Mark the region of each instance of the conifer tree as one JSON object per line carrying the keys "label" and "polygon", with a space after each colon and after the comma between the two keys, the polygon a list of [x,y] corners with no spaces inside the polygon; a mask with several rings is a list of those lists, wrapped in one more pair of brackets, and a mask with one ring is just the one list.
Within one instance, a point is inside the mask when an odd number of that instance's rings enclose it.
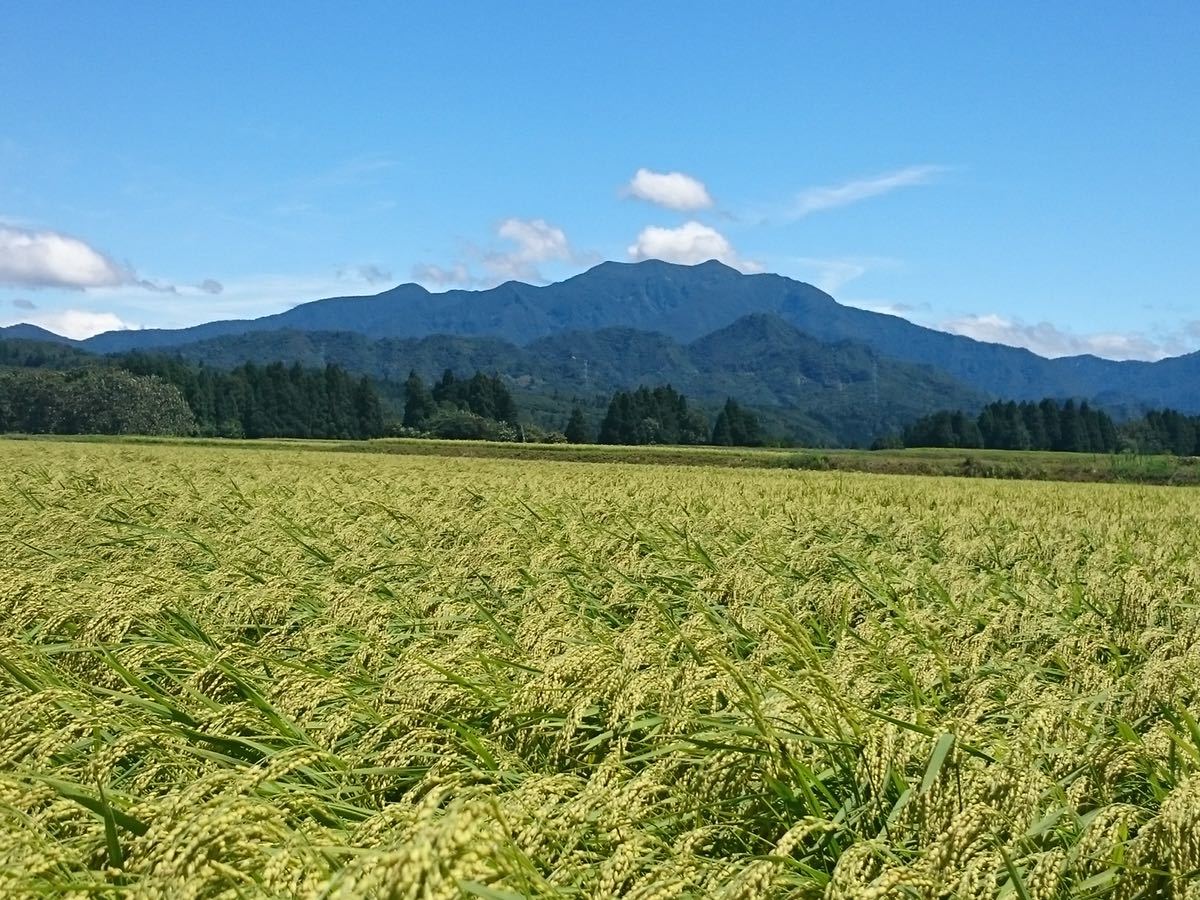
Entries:
{"label": "conifer tree", "polygon": [[580,407],[574,406],[564,430],[564,434],[568,442],[575,443],[590,443],[590,433],[583,413]]}
{"label": "conifer tree", "polygon": [[424,382],[414,370],[409,375],[405,382],[405,404],[403,420],[403,426],[410,428],[421,428],[432,416],[436,411],[436,404]]}

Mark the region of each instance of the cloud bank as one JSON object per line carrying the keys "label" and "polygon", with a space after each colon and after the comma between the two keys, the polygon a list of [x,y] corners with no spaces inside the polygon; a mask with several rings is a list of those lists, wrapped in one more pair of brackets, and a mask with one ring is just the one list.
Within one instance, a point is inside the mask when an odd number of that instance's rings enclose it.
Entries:
{"label": "cloud bank", "polygon": [[712,207],[714,202],[704,183],[693,177],[681,172],[660,173],[641,167],[624,189],[623,194],[676,211],[689,212]]}
{"label": "cloud bank", "polygon": [[128,329],[134,326],[124,321],[115,313],[75,309],[37,311],[30,315],[23,315],[17,320],[4,321],[4,317],[0,315],[0,325],[15,324],[19,321],[34,325],[71,339],[79,340],[107,331]]}
{"label": "cloud bank", "polygon": [[1168,355],[1176,349],[1164,347],[1160,342],[1140,333],[1112,333],[1076,334],[1062,329],[1046,321],[1030,324],[993,313],[978,315],[969,315],[947,320],[938,325],[939,329],[985,341],[1026,348],[1042,356],[1055,357],[1089,354],[1116,360],[1133,359],[1154,360]]}

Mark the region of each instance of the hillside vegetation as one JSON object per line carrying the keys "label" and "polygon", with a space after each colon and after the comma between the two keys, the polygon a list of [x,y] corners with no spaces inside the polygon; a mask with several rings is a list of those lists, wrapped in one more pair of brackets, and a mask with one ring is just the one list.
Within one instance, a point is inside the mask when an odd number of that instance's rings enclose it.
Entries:
{"label": "hillside vegetation", "polygon": [[[1103,406],[1163,406],[1200,414],[1200,352],[1153,362],[1108,360],[1089,355],[1048,360],[1022,348],[987,343],[917,325],[902,318],[842,305],[814,286],[775,274],[744,275],[714,260],[690,267],[649,260],[637,263],[605,262],[562,282],[538,287],[511,281],[488,290],[432,293],[415,284],[405,284],[373,296],[332,298],[303,303],[285,312],[253,320],[217,322],[176,330],[113,331],[82,342],[82,346],[101,353],[180,346],[215,338],[285,330],[304,332],[349,332],[372,338],[417,338],[437,335],[498,340],[522,347],[546,337],[621,329],[661,335],[685,345],[752,315],[773,315],[824,345],[850,340],[887,359],[926,366],[976,392],[1003,399],[1082,398]],[[7,336],[41,338],[49,334],[31,326],[17,326]],[[962,405],[947,401],[940,408]],[[637,387],[634,382],[613,387]]]}

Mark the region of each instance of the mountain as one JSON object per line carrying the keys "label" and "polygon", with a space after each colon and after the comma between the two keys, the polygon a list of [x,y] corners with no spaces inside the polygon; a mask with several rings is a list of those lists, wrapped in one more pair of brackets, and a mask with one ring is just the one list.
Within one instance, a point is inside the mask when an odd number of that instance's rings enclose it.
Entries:
{"label": "mountain", "polygon": [[0,327],[0,339],[11,340],[22,340],[73,345],[77,342],[59,335],[35,325],[21,323],[10,326]]}
{"label": "mountain", "polygon": [[919,326],[897,317],[840,305],[831,296],[807,284],[774,274],[745,275],[716,261],[686,267],[652,260],[636,263],[606,262],[565,281],[540,287],[510,281],[489,290],[434,293],[410,283],[373,296],[332,298],[305,303],[282,313],[253,320],[213,322],[187,329],[108,332],[82,343],[97,352],[174,347],[217,337],[279,330],[355,332],[373,338],[418,338],[436,334],[496,338],[521,346],[550,336],[622,328],[658,333],[683,345],[754,313],[773,314],[820,342],[856,341],[891,359],[932,366],[984,393],[1001,398],[1081,397],[1112,405],[1155,405],[1200,412],[1200,353],[1156,362],[1117,362],[1086,355],[1050,360],[1023,349],[979,341]]}
{"label": "mountain", "polygon": [[621,388],[668,383],[713,411],[731,396],[763,413],[765,421],[776,431],[808,444],[864,445],[883,432],[895,430],[930,411],[947,407],[978,408],[986,397],[933,368],[883,358],[867,346],[847,341],[824,345],[772,314],[752,314],[685,345],[661,334],[625,328],[565,332],[541,338],[522,347],[496,338],[437,335],[423,338],[371,338],[347,332],[274,331],[222,336],[170,349],[182,357],[222,367],[279,361],[319,367],[329,363],[393,382],[402,381],[412,369],[431,381],[448,368],[463,376],[479,370],[504,374],[522,395],[523,404],[543,425],[560,428],[574,397],[586,404]]}

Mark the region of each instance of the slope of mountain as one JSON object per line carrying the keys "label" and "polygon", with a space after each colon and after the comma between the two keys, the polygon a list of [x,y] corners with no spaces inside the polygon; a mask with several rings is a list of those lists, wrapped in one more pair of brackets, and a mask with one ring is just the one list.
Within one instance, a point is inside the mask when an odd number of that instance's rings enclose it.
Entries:
{"label": "slope of mountain", "polygon": [[10,326],[0,327],[0,339],[11,340],[27,340],[72,345],[77,342],[54,333],[38,326],[25,323]]}
{"label": "slope of mountain", "polygon": [[[948,406],[974,408],[983,403],[983,395],[930,368],[886,359],[865,346],[851,342],[823,345],[776,316],[756,313],[686,345],[659,334],[624,328],[562,333],[538,339],[523,347],[496,339],[438,335],[424,338],[388,338],[376,340],[345,332],[279,331],[220,337],[172,349],[183,357],[225,367],[247,362],[288,361],[310,366],[330,363],[392,381],[400,381],[413,369],[430,381],[448,368],[465,375],[477,370],[504,373],[525,394],[591,401],[598,395],[643,384],[668,383],[713,409],[730,396],[765,412],[773,426],[806,443],[863,444],[930,411]],[[548,415],[561,416],[562,405],[549,404]],[[557,418],[541,424],[561,426]]]}
{"label": "slope of mountain", "polygon": [[438,334],[498,338],[520,345],[565,332],[589,332],[616,327],[663,334],[681,344],[695,340],[752,313],[773,313],[823,343],[850,340],[867,345],[884,357],[933,366],[981,391],[1003,398],[1037,399],[1047,395],[1084,397],[1114,404],[1150,404],[1200,412],[1200,353],[1158,362],[1116,362],[1089,356],[1048,360],[1023,349],[983,342],[919,326],[900,318],[841,305],[818,288],[775,274],[744,275],[714,260],[692,267],[651,260],[638,263],[606,262],[565,281],[541,287],[511,281],[489,290],[431,293],[412,283],[373,296],[332,298],[305,303],[283,313],[254,320],[213,322],[187,329],[108,332],[82,342],[89,350],[103,352],[170,347],[226,335],[280,330],[356,332],[374,338],[412,338]]}

